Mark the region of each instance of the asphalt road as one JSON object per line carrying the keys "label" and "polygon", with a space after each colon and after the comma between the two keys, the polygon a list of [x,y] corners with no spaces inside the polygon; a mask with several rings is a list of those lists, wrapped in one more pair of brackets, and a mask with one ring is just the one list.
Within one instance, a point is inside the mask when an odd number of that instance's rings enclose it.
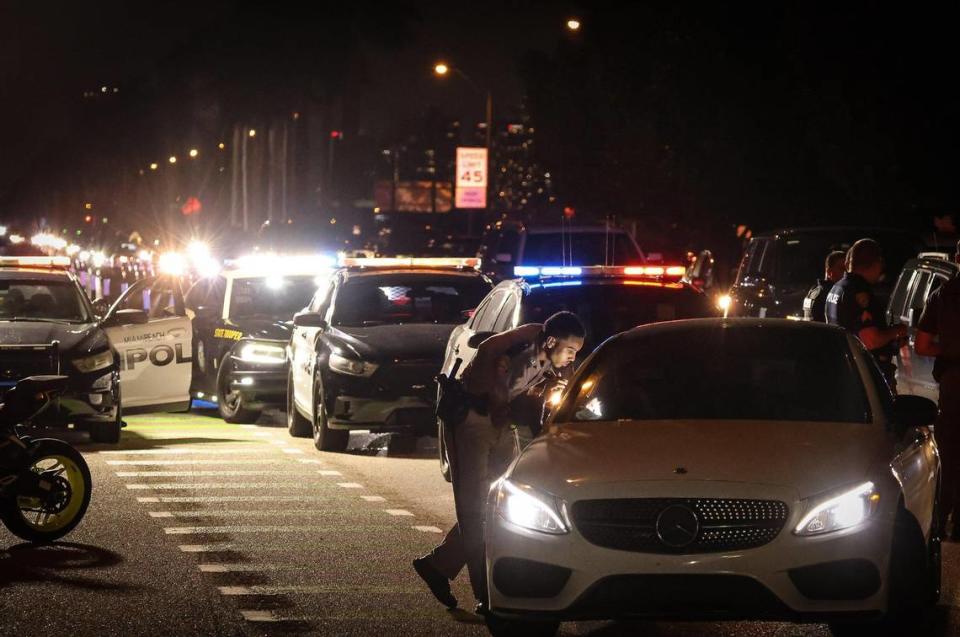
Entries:
{"label": "asphalt road", "polygon": [[[209,413],[130,417],[119,446],[94,445],[79,433],[65,435],[83,451],[91,467],[96,491],[86,519],[62,544],[32,548],[0,528],[0,636],[127,635],[484,635],[487,631],[472,613],[465,572],[453,586],[464,610],[448,612],[434,600],[410,568],[411,559],[429,550],[454,518],[450,486],[439,476],[434,439],[425,438],[401,451],[385,436],[353,435],[349,454],[317,453],[310,440],[290,438],[277,415],[250,426],[227,425]],[[763,623],[564,623],[561,634],[585,636],[829,635],[824,626]],[[945,546],[945,587],[933,635],[960,635],[960,545]]]}

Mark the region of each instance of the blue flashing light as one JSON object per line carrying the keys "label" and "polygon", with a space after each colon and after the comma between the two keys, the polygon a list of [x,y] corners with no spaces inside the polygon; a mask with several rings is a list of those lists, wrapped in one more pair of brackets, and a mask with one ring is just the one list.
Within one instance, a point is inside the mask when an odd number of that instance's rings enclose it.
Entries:
{"label": "blue flashing light", "polygon": [[524,266],[514,266],[514,275],[518,277],[535,277],[540,275],[540,268],[536,267]]}
{"label": "blue flashing light", "polygon": [[561,281],[555,282],[550,282],[541,284],[543,288],[563,287],[574,286],[581,286],[583,281],[578,279],[576,280]]}

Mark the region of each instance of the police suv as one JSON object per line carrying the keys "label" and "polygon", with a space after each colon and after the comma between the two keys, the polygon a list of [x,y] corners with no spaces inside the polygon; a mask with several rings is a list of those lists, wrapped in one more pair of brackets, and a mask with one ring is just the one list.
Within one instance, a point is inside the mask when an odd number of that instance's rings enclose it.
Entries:
{"label": "police suv", "polygon": [[[516,278],[502,282],[491,291],[472,314],[470,320],[454,329],[447,344],[442,373],[450,375],[459,360],[458,377],[476,355],[476,344],[487,337],[527,323],[541,323],[557,311],[572,311],[582,320],[586,331],[585,343],[580,358],[585,358],[601,343],[612,335],[642,324],[679,319],[707,317],[715,314],[705,294],[685,281],[685,267],[676,265],[606,266],[534,266],[516,266],[513,271]],[[449,470],[441,432],[440,441],[441,471],[449,479]]]}
{"label": "police suv", "polygon": [[293,436],[312,436],[319,450],[341,451],[346,448],[350,430],[357,429],[410,434],[433,431],[434,377],[440,369],[449,335],[491,290],[492,283],[477,270],[478,259],[441,258],[345,259],[343,264],[318,291],[307,307],[294,317],[294,331],[290,343],[290,368],[287,395],[288,429]]}
{"label": "police suv", "polygon": [[[121,428],[121,394],[123,413],[182,408],[187,404],[186,386],[178,387],[178,378],[189,378],[190,349],[189,320],[115,305],[103,316],[98,316],[75,276],[67,270],[71,260],[66,257],[0,257],[0,390],[12,387],[19,379],[30,375],[61,374],[70,377],[68,390],[36,419],[36,424],[55,426],[71,424],[89,431],[93,440],[101,442],[118,442]],[[177,369],[184,366],[188,369],[185,376]]]}

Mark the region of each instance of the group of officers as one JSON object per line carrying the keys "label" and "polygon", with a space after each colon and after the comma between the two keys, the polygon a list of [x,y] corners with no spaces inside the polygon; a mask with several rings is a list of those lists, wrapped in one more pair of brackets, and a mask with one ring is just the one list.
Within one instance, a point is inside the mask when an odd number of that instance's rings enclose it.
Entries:
{"label": "group of officers", "polygon": [[[805,318],[840,326],[857,336],[874,357],[892,391],[896,395],[895,364],[896,351],[906,343],[909,329],[906,325],[887,326],[885,310],[872,290],[881,278],[884,265],[881,247],[873,239],[860,239],[846,252],[832,252],[826,257],[824,278],[819,280],[808,293],[804,303]],[[960,276],[945,283],[930,295],[926,302],[916,329],[914,349],[918,355],[936,358],[933,374],[939,385],[939,415],[936,425],[936,438],[941,460],[940,529],[945,532],[952,512],[953,526],[947,537],[954,541],[960,541]],[[960,241],[953,257],[960,264]]]}

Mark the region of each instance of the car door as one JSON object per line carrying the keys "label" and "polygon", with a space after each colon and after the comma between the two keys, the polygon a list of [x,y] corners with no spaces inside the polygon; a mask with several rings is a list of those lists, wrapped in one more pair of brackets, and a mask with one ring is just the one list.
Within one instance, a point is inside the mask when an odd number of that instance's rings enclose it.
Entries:
{"label": "car door", "polygon": [[189,391],[192,373],[192,332],[190,320],[187,316],[179,281],[174,277],[163,276],[144,279],[131,286],[111,308],[108,317],[120,309],[135,309],[144,311],[149,318],[145,324],[109,327],[105,330],[111,343],[120,355],[120,378],[123,409],[125,413],[155,411],[180,408],[189,403]]}
{"label": "car door", "polygon": [[[316,343],[321,332],[320,328],[312,327],[296,326],[293,331],[290,343],[290,365],[295,402],[304,413],[311,413],[313,405],[312,395],[313,375],[316,358]],[[333,286],[333,281],[321,285],[305,311],[322,314],[326,314],[328,303]]]}
{"label": "car door", "polygon": [[[932,273],[922,269],[917,269],[912,274],[906,289],[906,296],[899,316],[895,321],[908,327],[908,344],[897,351],[897,377],[898,389],[899,393],[921,394],[922,386],[919,379],[925,364],[922,356],[917,355],[914,349],[916,334],[916,324],[922,312],[930,282]],[[932,361],[929,366],[932,371]]]}
{"label": "car door", "polygon": [[478,332],[493,331],[494,324],[508,293],[504,287],[498,286],[478,305],[477,310],[464,328],[453,334],[449,342],[442,371],[447,375],[452,371],[457,359],[462,361],[455,376],[460,377],[475,355],[476,350],[468,346],[469,339]]}

